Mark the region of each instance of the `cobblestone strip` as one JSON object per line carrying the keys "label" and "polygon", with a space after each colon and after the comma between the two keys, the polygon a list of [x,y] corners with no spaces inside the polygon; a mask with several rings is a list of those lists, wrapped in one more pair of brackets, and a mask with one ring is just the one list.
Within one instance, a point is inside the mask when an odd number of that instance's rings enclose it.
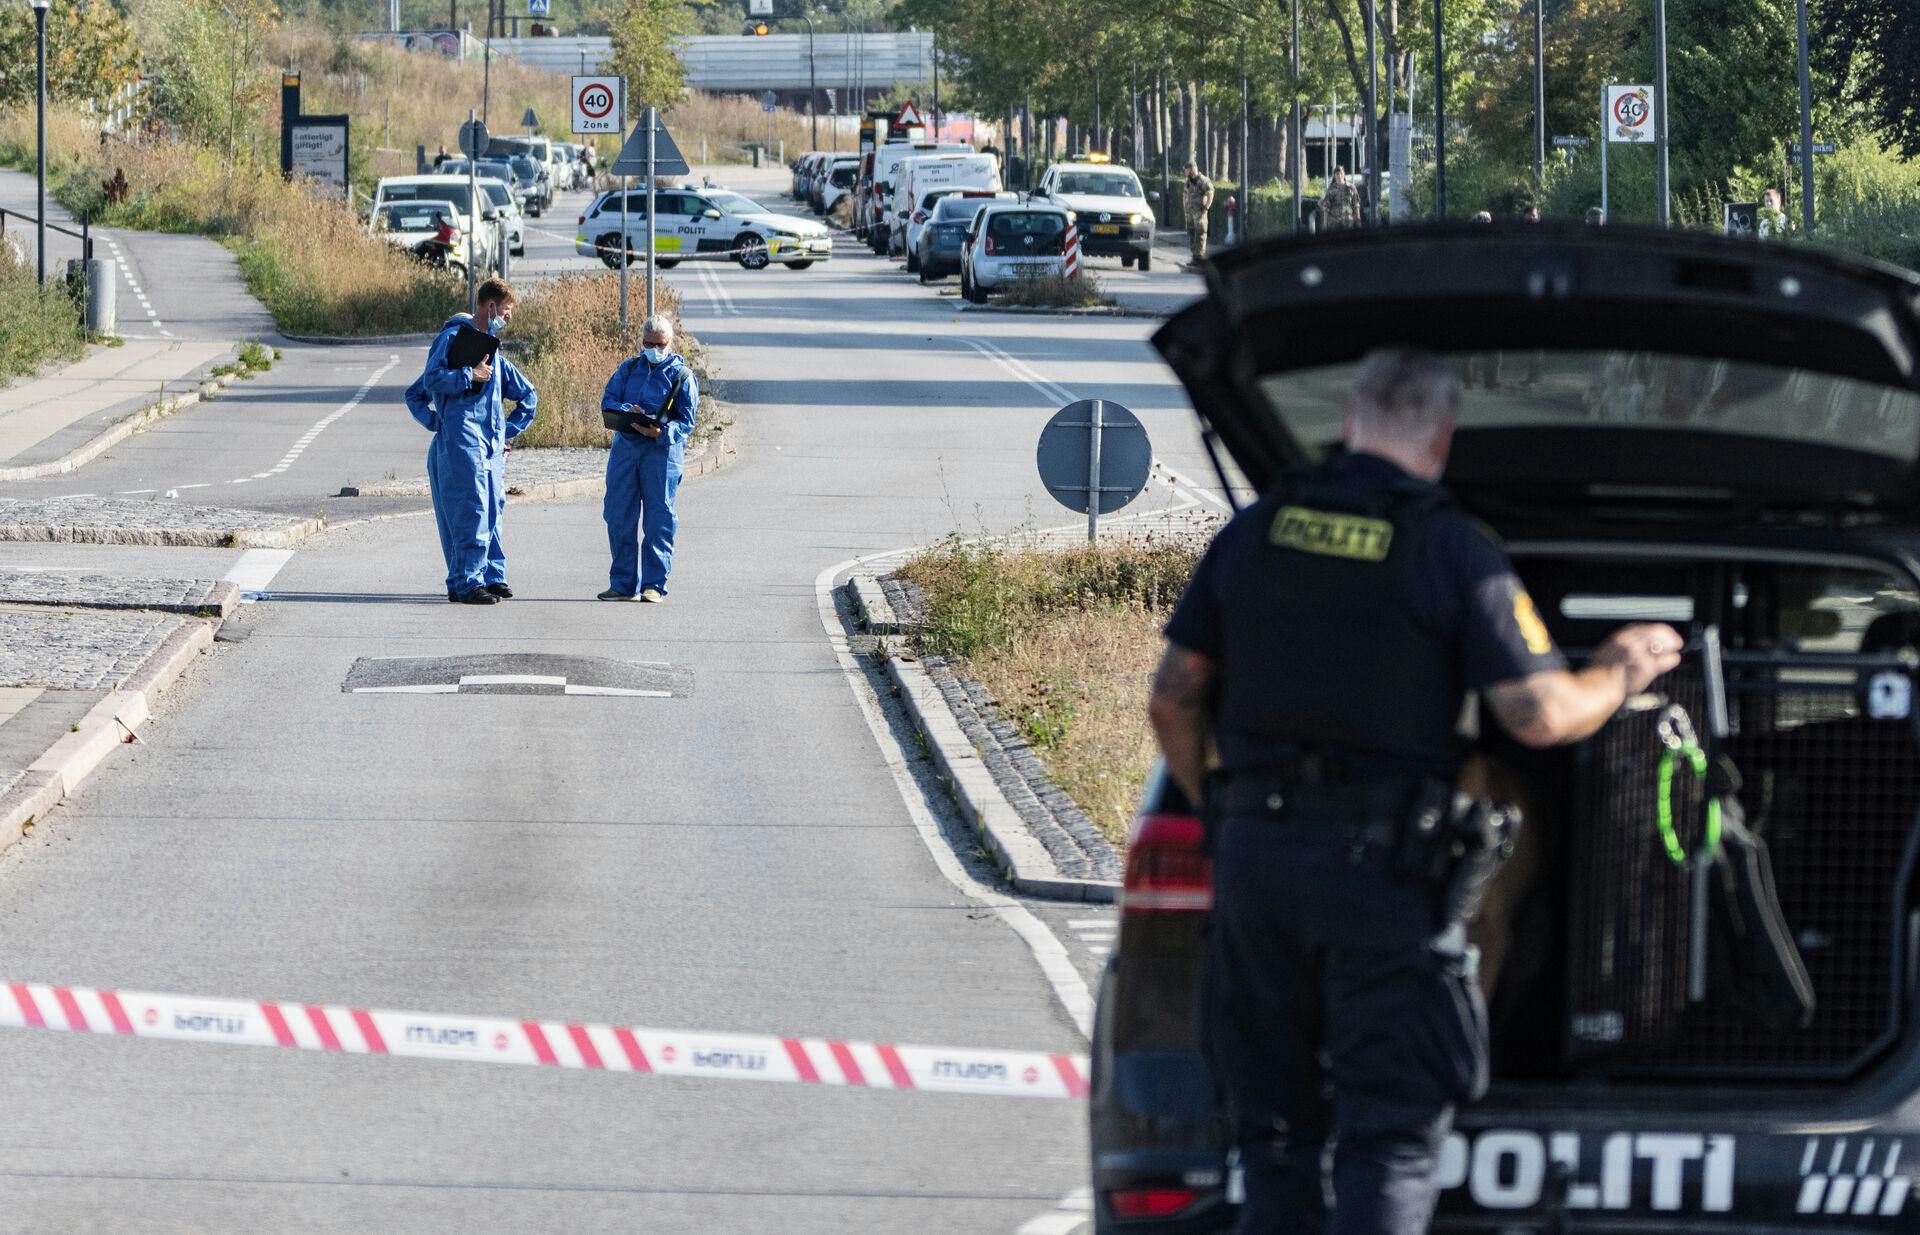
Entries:
{"label": "cobblestone strip", "polygon": [[239,599],[240,589],[234,584],[218,580],[71,574],[57,571],[24,571],[0,570],[0,604],[36,605],[86,609],[138,609],[202,615],[227,616]]}
{"label": "cobblestone strip", "polygon": [[173,633],[191,620],[179,615],[148,612],[51,612],[41,609],[0,607],[0,685],[28,685],[73,690],[118,689]]}
{"label": "cobblestone strip", "polygon": [[0,499],[0,541],[123,544],[157,546],[285,548],[298,543],[322,527],[322,521],[253,510],[103,497],[68,497],[41,499]]}
{"label": "cobblestone strip", "polygon": [[[956,672],[943,656],[924,657],[922,664],[1006,800],[1065,877],[1076,879],[1115,881],[1123,875],[1124,861],[1084,811],[1054,782],[1032,748],[983,685]],[[890,575],[879,579],[880,589],[893,609],[898,629],[908,631],[920,623],[925,608],[917,589]]]}

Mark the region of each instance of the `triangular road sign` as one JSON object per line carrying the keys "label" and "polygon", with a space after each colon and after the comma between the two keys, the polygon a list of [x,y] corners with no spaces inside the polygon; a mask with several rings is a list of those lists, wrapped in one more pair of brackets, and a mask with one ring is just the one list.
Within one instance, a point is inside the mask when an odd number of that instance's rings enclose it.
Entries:
{"label": "triangular road sign", "polygon": [[528,107],[525,112],[521,121],[521,126],[531,129],[537,128],[540,124],[537,115],[532,107]]}
{"label": "triangular road sign", "polygon": [[690,175],[691,168],[663,124],[658,124],[655,109],[648,108],[610,167],[611,174],[618,176],[647,176],[647,130],[649,123],[654,123],[654,175]]}
{"label": "triangular road sign", "polygon": [[895,125],[900,128],[917,127],[924,127],[926,122],[914,103],[910,100],[904,105],[895,121]]}

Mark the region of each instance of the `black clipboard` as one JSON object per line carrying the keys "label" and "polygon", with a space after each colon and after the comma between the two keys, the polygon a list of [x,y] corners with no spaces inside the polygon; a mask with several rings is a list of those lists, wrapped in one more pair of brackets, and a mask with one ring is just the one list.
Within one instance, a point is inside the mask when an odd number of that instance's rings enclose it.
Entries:
{"label": "black clipboard", "polygon": [[638,435],[638,429],[643,425],[663,429],[672,418],[672,411],[687,377],[684,368],[676,378],[657,412],[650,414],[644,411],[628,412],[603,407],[603,424],[608,429]]}
{"label": "black clipboard", "polygon": [[447,366],[454,369],[466,369],[492,359],[500,345],[500,339],[464,323],[458,329],[447,350]]}

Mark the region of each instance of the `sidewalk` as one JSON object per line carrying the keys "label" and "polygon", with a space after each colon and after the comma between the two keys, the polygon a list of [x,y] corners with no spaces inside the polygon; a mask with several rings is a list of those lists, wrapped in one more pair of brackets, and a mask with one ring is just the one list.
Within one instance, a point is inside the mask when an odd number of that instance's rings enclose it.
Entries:
{"label": "sidewalk", "polygon": [[163,340],[130,340],[117,347],[93,345],[82,360],[52,373],[0,389],[0,474],[16,468],[53,463],[78,450],[128,416],[196,388],[216,366],[235,357],[239,344],[228,341]]}

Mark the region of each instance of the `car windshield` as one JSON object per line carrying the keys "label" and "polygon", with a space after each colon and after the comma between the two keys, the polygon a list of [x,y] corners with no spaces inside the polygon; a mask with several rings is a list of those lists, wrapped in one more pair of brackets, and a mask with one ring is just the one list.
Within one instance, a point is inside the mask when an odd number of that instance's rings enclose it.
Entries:
{"label": "car windshield", "polygon": [[969,197],[956,194],[945,194],[938,202],[934,217],[936,222],[962,222],[969,221],[994,199],[984,197]]}
{"label": "car windshield", "polygon": [[1089,172],[1072,171],[1060,173],[1054,191],[1065,194],[1143,198],[1142,190],[1137,180],[1131,173],[1115,171]]}
{"label": "car windshield", "polygon": [[1029,238],[1037,245],[1041,242],[1063,236],[1066,224],[1065,216],[1051,211],[1005,211],[994,214],[988,221],[988,233],[996,242],[1024,245]]}
{"label": "car windshield", "polygon": [[480,187],[492,204],[499,207],[510,207],[513,202],[512,194],[508,186],[496,179],[483,179],[478,182]]}
{"label": "car windshield", "polygon": [[533,160],[525,155],[516,155],[511,160],[510,165],[516,176],[523,180],[533,180],[537,174],[537,170]]}
{"label": "car windshield", "polygon": [[457,180],[449,180],[430,183],[405,183],[384,185],[379,192],[383,203],[425,200],[441,200],[451,202],[463,213],[470,209],[471,199],[467,183]]}
{"label": "car windshield", "polygon": [[[1463,384],[1457,434],[1462,440],[1530,430],[1572,428],[1623,433],[1688,431],[1809,446],[1838,447],[1908,464],[1920,457],[1920,395],[1845,378],[1776,366],[1639,351],[1527,351],[1473,353],[1452,359]],[[1342,364],[1271,375],[1258,383],[1268,411],[1312,455],[1323,456],[1340,440],[1343,409],[1359,366]]]}
{"label": "car windshield", "polygon": [[511,184],[514,177],[512,164],[510,160],[485,159],[478,162],[476,166],[480,176],[493,176]]}
{"label": "car windshield", "polygon": [[830,177],[830,183],[837,187],[850,187],[853,183],[858,169],[852,165],[846,165],[832,169]]}
{"label": "car windshield", "polygon": [[711,204],[730,214],[755,213],[765,213],[764,208],[757,203],[739,194],[723,190],[708,190],[703,195]]}
{"label": "car windshield", "polygon": [[429,202],[402,202],[382,206],[378,213],[378,226],[388,231],[419,231],[434,230],[437,226],[437,216],[451,214],[453,208],[444,201]]}

